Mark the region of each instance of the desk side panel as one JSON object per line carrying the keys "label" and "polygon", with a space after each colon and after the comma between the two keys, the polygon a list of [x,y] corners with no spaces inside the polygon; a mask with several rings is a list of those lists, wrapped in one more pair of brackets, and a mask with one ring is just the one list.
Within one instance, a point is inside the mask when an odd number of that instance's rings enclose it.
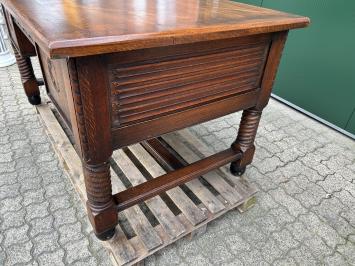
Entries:
{"label": "desk side panel", "polygon": [[68,106],[67,94],[66,91],[71,89],[70,86],[68,70],[67,61],[66,59],[51,59],[40,49],[37,50],[45,82],[48,95],[69,127],[71,127],[70,118],[70,114]]}

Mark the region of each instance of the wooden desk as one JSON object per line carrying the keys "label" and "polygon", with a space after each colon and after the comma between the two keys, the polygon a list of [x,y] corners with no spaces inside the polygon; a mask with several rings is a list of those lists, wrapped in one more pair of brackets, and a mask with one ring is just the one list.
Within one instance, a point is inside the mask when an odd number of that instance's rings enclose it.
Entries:
{"label": "wooden desk", "polygon": [[[117,220],[117,212],[188,181],[230,162],[232,172],[237,175],[243,174],[246,166],[251,163],[255,148],[253,144],[261,114],[268,101],[288,30],[307,26],[308,18],[288,14],[229,1],[193,0],[186,1],[170,0],[162,1],[90,0],[86,1],[70,0],[29,1],[25,0],[1,0],[26,94],[31,104],[41,104],[38,86],[43,83],[35,78],[29,58],[38,54],[48,94],[74,136],[75,147],[82,160],[88,199],[87,206],[89,217],[97,236],[104,240],[112,237]],[[236,141],[226,150],[112,196],[109,166],[109,160],[113,150],[244,109]],[[164,156],[164,147],[157,140],[149,142],[149,150]]]}

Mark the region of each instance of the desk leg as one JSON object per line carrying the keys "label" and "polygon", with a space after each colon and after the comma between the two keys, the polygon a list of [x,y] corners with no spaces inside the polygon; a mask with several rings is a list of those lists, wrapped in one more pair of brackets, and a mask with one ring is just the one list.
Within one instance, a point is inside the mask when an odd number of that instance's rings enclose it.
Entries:
{"label": "desk leg", "polygon": [[82,160],[87,197],[87,208],[88,216],[97,237],[102,240],[107,240],[113,237],[115,232],[115,228],[118,223],[118,213],[116,203],[112,195],[112,190],[109,160],[112,154],[111,127],[109,94],[110,90],[106,87],[108,78],[104,62],[101,57],[82,57],[84,58],[68,59],[68,68],[71,86],[71,90],[67,90],[68,104],[70,111],[74,140],[77,145],[77,150]]}
{"label": "desk leg", "polygon": [[35,77],[30,57],[26,57],[21,55],[17,50],[17,48],[13,47],[14,52],[19,70],[21,77],[22,82],[24,89],[29,101],[32,105],[39,105],[41,102],[40,93],[36,77]]}
{"label": "desk leg", "polygon": [[113,200],[110,173],[110,164],[108,162],[98,165],[91,165],[84,163],[83,170],[84,168],[84,173],[86,189],[88,199],[87,204],[88,215],[94,229],[96,236],[101,240],[107,240],[113,237],[117,223],[117,209]]}
{"label": "desk leg", "polygon": [[254,155],[255,149],[254,142],[261,115],[262,112],[253,108],[242,111],[243,112],[237,138],[235,142],[232,144],[232,148],[242,152],[242,158],[239,160],[231,163],[230,169],[233,174],[238,176],[242,175],[245,171],[247,165],[251,163]]}

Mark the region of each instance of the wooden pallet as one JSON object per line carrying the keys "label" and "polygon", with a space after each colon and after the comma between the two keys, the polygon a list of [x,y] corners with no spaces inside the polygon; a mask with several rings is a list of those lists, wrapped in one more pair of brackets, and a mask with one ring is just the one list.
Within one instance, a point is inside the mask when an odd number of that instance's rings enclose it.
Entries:
{"label": "wooden pallet", "polygon": [[[193,180],[180,187],[174,188],[159,196],[149,199],[142,204],[133,206],[119,214],[119,224],[116,229],[116,234],[113,239],[102,243],[109,251],[113,262],[117,265],[130,265],[140,262],[145,258],[168,245],[187,235],[203,234],[208,223],[230,210],[237,208],[242,212],[252,206],[255,202],[254,194],[258,191],[243,178],[238,178],[230,174],[227,166],[206,174],[198,179]],[[133,145],[125,149],[114,151],[112,158],[111,169],[113,188],[113,194],[124,190],[129,186],[134,186],[144,182],[148,179],[157,177],[173,169],[178,164],[190,163],[212,154],[208,148],[187,130],[183,130],[178,132],[165,135],[161,138]],[[86,196],[81,162],[70,141],[48,104],[44,104],[36,107],[55,149],[58,154],[69,177],[80,196],[85,206]],[[163,153],[157,153],[151,146],[160,147]]]}

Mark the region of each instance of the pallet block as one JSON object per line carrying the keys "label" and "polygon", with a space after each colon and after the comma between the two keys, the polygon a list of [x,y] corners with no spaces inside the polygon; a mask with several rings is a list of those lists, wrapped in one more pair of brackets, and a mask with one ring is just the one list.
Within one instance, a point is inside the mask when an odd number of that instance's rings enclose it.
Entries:
{"label": "pallet block", "polygon": [[[170,244],[187,235],[191,237],[203,234],[209,222],[229,211],[236,208],[243,212],[255,204],[256,188],[248,183],[245,177],[239,178],[230,174],[227,166],[225,166],[186,183],[185,185],[174,188],[160,195],[125,210],[119,214],[119,224],[116,228],[116,233],[113,239],[102,243],[108,250],[114,264],[119,265],[126,265],[141,264],[145,258]],[[131,186],[135,186],[148,180],[159,176],[173,169],[159,154],[155,154],[150,148],[149,141],[133,145],[123,149],[114,151],[111,163],[111,169],[113,193],[117,193]],[[37,109],[56,152],[61,160],[63,166],[80,197],[85,207],[86,195],[81,162],[69,138],[58,121],[49,104],[41,104]],[[212,154],[208,147],[185,129],[181,131],[168,134],[154,140],[164,144],[182,160],[187,163],[191,163]]]}

